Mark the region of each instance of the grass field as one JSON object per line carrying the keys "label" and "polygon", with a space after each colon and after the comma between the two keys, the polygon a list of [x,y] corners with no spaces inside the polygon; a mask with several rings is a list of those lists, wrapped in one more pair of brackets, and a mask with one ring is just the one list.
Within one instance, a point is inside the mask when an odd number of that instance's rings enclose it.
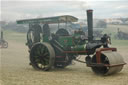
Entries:
{"label": "grass field", "polygon": [[[26,45],[25,47],[26,39],[26,34],[24,33],[19,33],[11,31],[5,31],[4,34],[5,34],[5,38],[8,42],[9,43],[9,47],[6,49],[0,49],[1,51],[1,56],[0,61],[1,59],[0,72],[0,81],[1,85],[128,85],[128,65],[125,65],[123,70],[119,73],[113,75],[107,76],[99,76],[94,74],[89,67],[86,67],[86,64],[75,62],[75,65],[73,65],[69,66],[64,69],[52,69],[52,70],[48,72],[38,71],[34,70],[30,65],[29,67],[29,58],[28,49]],[[112,39],[112,47],[117,47],[118,51],[123,57],[126,63],[128,63],[128,40],[118,40]],[[118,26],[115,26],[109,25],[107,29],[104,30],[104,33],[114,33],[118,30],[117,29]],[[124,29],[128,31],[127,26],[122,26],[119,27],[122,28],[123,31]]]}

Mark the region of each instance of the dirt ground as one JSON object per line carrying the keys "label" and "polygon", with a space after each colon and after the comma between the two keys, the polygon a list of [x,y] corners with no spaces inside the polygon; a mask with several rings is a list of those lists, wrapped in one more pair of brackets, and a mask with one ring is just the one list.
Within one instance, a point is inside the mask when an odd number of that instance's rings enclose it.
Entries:
{"label": "dirt ground", "polygon": [[[21,42],[10,40],[8,41],[10,46],[6,49],[1,49],[1,60],[0,77],[0,81],[1,85],[128,85],[128,65],[125,65],[122,71],[119,73],[113,75],[107,76],[99,76],[93,73],[91,69],[92,68],[86,67],[86,64],[75,62],[75,65],[73,65],[69,66],[64,69],[52,69],[52,70],[48,72],[38,71],[34,70],[29,64],[28,49],[26,45],[25,47],[25,44]],[[126,46],[120,46],[118,47],[118,51],[123,57],[126,63],[128,63],[128,45]]]}

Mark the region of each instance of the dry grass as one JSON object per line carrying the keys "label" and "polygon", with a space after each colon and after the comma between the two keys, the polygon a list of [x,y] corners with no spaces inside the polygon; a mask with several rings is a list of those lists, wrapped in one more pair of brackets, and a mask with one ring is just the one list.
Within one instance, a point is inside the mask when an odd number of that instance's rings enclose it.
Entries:
{"label": "dry grass", "polygon": [[[54,69],[48,72],[38,71],[34,70],[30,65],[29,67],[29,60],[27,48],[24,43],[19,42],[15,40],[11,40],[11,36],[9,41],[9,48],[1,50],[1,54],[2,58],[1,59],[1,63],[2,67],[0,68],[1,72],[0,71],[1,78],[0,83],[1,81],[1,85],[128,85],[128,65],[125,65],[124,69],[119,73],[113,75],[107,76],[99,76],[94,74],[89,67],[87,67],[85,66],[87,65],[76,62],[75,61],[75,65],[69,66],[64,69]],[[121,55],[123,55],[123,56],[127,64],[128,62],[128,45],[124,46],[119,46],[118,48]],[[16,36],[16,33],[15,35],[12,36]],[[25,41],[24,39],[23,41]]]}

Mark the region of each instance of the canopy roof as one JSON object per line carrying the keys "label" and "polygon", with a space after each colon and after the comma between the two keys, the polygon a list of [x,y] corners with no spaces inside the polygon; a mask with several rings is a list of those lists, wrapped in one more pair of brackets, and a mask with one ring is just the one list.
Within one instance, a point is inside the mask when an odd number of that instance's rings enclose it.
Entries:
{"label": "canopy roof", "polygon": [[57,16],[53,17],[41,18],[29,19],[19,20],[18,19],[17,24],[23,24],[36,23],[40,23],[44,24],[47,23],[49,24],[60,23],[73,22],[77,22],[78,20],[79,19],[73,16],[68,15],[64,15],[62,16]]}

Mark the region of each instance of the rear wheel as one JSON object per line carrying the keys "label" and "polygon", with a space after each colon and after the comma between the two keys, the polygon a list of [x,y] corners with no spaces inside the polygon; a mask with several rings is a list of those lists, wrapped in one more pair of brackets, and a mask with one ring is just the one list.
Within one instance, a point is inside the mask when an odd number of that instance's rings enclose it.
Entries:
{"label": "rear wheel", "polygon": [[8,42],[3,40],[3,41],[0,42],[0,48],[7,48],[8,46]]}
{"label": "rear wheel", "polygon": [[41,35],[42,37],[41,33],[42,35],[41,26],[38,24],[34,24],[36,25],[32,25],[29,29],[27,33],[27,43],[26,43],[28,46],[30,50],[32,46],[36,43],[41,41]]}
{"label": "rear wheel", "polygon": [[51,69],[54,64],[55,57],[55,53],[53,48],[50,44],[46,43],[38,43],[34,44],[30,52],[30,60],[32,67],[38,70],[42,70],[46,71],[50,69]]}
{"label": "rear wheel", "polygon": [[8,42],[4,41],[6,42],[4,42],[2,47],[5,48],[9,47],[8,46]]}

